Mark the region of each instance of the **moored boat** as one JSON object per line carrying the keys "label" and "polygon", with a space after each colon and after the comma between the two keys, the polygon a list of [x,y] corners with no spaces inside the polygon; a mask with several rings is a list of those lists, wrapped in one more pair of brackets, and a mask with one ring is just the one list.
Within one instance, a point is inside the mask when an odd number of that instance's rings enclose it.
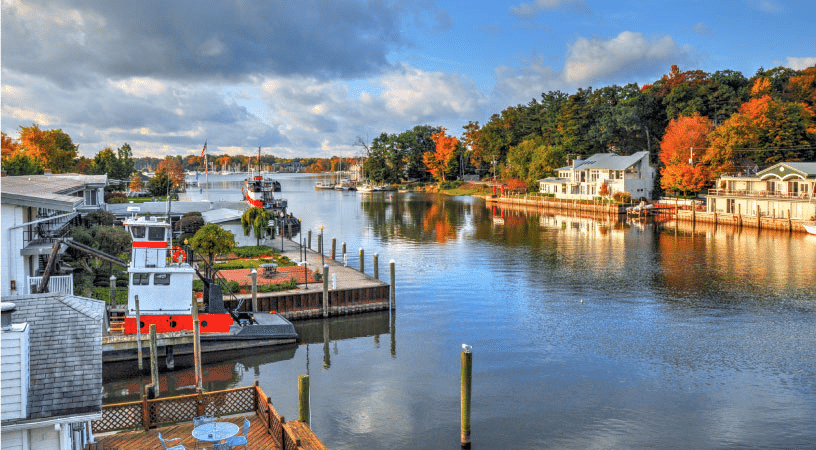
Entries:
{"label": "moored boat", "polygon": [[267,315],[259,320],[252,314],[239,311],[240,305],[233,311],[226,310],[221,293],[221,286],[204,277],[189,263],[187,252],[171,245],[172,228],[168,219],[155,217],[145,218],[135,214],[123,222],[132,237],[132,257],[128,269],[129,282],[128,301],[124,323],[124,334],[148,333],[151,325],[155,325],[157,333],[167,333],[193,330],[193,279],[197,274],[205,284],[204,311],[196,311],[203,340],[221,340],[296,339],[297,335],[292,324],[282,317]]}
{"label": "moored boat", "polygon": [[816,235],[816,225],[803,225],[806,231],[810,234]]}

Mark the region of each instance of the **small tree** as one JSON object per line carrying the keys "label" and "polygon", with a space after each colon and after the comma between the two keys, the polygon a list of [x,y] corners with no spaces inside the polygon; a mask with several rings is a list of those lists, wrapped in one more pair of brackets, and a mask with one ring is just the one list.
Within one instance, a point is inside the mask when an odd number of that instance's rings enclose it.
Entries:
{"label": "small tree", "polygon": [[249,236],[249,231],[253,230],[256,237],[256,246],[260,245],[260,236],[266,236],[272,228],[269,223],[273,218],[272,214],[264,208],[257,207],[253,207],[244,212],[241,218],[241,222],[245,236]]}
{"label": "small tree", "polygon": [[212,265],[217,254],[222,254],[230,252],[235,245],[235,237],[233,233],[220,227],[216,224],[210,223],[199,229],[189,242],[190,246],[197,251],[207,255],[210,265]]}
{"label": "small tree", "polygon": [[132,192],[140,192],[145,189],[144,183],[143,183],[141,175],[135,172],[131,177],[129,189]]}

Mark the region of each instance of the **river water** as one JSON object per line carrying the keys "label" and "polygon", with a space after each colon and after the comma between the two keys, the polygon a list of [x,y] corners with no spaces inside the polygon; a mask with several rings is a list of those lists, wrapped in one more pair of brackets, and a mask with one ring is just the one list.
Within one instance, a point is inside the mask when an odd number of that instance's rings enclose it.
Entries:
{"label": "river water", "polygon": [[[397,310],[393,322],[386,313],[295,323],[303,342],[295,348],[243,354],[205,367],[205,390],[251,385],[256,379],[286,418],[297,419],[297,377],[308,372],[311,383],[311,421],[314,432],[331,449],[459,449],[459,396],[461,344],[473,346],[472,448],[773,448],[816,447],[816,236],[685,224],[627,223],[488,208],[482,199],[417,194],[314,191],[315,176],[289,173],[278,177],[291,210],[315,236],[324,224],[327,252],[332,238],[347,244],[349,265],[359,267],[358,248],[365,249],[367,273],[372,274],[371,254],[379,253],[381,277],[387,279],[387,261],[396,261]],[[210,176],[210,200],[240,201],[240,176]],[[105,403],[136,398],[140,379],[128,378],[105,381]],[[190,369],[163,376],[163,395],[189,392],[193,383]],[[207,194],[192,191],[194,199]]]}

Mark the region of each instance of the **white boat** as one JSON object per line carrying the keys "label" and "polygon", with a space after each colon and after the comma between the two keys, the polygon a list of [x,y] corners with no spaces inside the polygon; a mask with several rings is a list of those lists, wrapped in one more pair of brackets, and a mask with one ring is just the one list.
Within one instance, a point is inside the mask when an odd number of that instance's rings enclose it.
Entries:
{"label": "white boat", "polygon": [[803,225],[806,231],[810,234],[816,235],[816,225]]}
{"label": "white boat", "polygon": [[359,192],[365,193],[369,193],[374,191],[374,186],[369,183],[364,183],[357,186],[356,190]]}
{"label": "white boat", "polygon": [[327,182],[324,182],[320,181],[315,184],[315,189],[318,190],[327,190],[334,189],[334,185]]}

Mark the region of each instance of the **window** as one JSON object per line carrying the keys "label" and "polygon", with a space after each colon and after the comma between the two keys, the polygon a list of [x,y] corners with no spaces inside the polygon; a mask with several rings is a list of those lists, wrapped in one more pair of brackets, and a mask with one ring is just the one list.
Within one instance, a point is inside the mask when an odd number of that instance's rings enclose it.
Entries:
{"label": "window", "polygon": [[132,274],[133,282],[132,280],[133,285],[148,285],[149,283],[149,273],[134,273]]}
{"label": "window", "polygon": [[156,273],[154,276],[154,284],[157,285],[169,285],[170,283],[170,274],[168,273]]}
{"label": "window", "polygon": [[153,241],[163,241],[165,233],[164,227],[149,227],[148,234],[148,240]]}
{"label": "window", "polygon": [[138,238],[140,239],[145,237],[145,227],[141,226],[134,226],[136,227],[131,227],[132,234],[134,238]]}
{"label": "window", "polygon": [[85,201],[86,205],[92,206],[96,206],[97,204],[97,194],[96,190],[86,190],[84,193]]}

